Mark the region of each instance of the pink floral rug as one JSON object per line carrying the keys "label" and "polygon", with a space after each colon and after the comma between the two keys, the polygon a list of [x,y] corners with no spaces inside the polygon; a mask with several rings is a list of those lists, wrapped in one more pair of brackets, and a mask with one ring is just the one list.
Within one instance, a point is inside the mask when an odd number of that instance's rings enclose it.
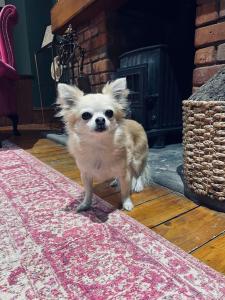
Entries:
{"label": "pink floral rug", "polygon": [[110,299],[171,299],[175,300],[190,299],[206,300],[215,299],[225,299],[225,277],[214,271],[197,260],[179,249],[155,233],[119,211],[114,209],[100,198],[95,197],[93,210],[78,215],[73,209],[68,209],[73,202],[77,203],[81,201],[83,191],[81,187],[39,161],[24,151],[6,142],[0,153],[0,299],[40,299],[44,300],[55,299],[103,300]]}

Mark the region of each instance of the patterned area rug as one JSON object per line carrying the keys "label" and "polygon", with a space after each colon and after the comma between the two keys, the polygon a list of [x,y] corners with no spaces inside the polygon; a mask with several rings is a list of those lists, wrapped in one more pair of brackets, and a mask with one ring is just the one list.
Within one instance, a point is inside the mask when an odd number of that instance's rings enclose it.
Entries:
{"label": "patterned area rug", "polygon": [[83,192],[82,188],[59,173],[48,167],[24,151],[6,142],[0,154],[0,299],[40,299],[44,300],[55,299],[103,300],[110,299],[175,299],[179,300],[186,299],[208,300],[213,299],[225,299],[225,277],[214,271],[197,260],[179,249],[155,233],[119,211],[114,209],[100,198],[95,197],[93,209],[80,215],[70,208],[75,200],[76,206],[81,200]]}

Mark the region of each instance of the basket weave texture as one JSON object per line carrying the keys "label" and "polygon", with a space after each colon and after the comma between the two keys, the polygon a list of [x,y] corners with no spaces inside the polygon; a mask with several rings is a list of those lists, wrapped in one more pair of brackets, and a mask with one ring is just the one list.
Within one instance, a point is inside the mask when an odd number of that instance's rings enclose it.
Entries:
{"label": "basket weave texture", "polygon": [[183,103],[183,136],[184,158],[184,177],[188,188],[197,194],[209,196],[210,198],[225,202],[225,101],[205,101],[185,100]]}

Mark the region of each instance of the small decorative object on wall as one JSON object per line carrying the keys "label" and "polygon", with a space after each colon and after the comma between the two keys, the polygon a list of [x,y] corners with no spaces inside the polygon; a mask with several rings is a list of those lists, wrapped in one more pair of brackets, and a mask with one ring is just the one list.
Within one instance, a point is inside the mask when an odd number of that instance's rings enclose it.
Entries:
{"label": "small decorative object on wall", "polygon": [[[45,122],[43,107],[51,107],[55,102],[56,91],[57,83],[59,82],[78,85],[80,89],[87,93],[91,92],[91,85],[88,76],[83,73],[83,66],[85,53],[85,49],[81,47],[78,41],[78,35],[70,24],[63,35],[56,35],[52,34],[51,24],[46,28],[41,47],[35,54],[35,62],[36,66],[38,87],[39,89],[40,105],[42,113],[42,121]],[[49,71],[46,74],[46,65]]]}
{"label": "small decorative object on wall", "polygon": [[53,36],[51,25],[49,25],[48,27],[47,25],[45,32],[41,48],[42,48],[52,43],[54,39],[54,34]]}
{"label": "small decorative object on wall", "polygon": [[61,77],[63,72],[63,68],[61,64],[60,66],[60,60],[59,56],[55,56],[51,65],[51,73],[52,79],[56,81],[56,82],[60,82],[59,81]]}
{"label": "small decorative object on wall", "polygon": [[91,91],[90,86],[89,78],[83,73],[83,65],[85,53],[85,49],[80,46],[77,33],[70,24],[65,32],[62,36],[56,36],[54,43],[55,51],[57,56],[53,59],[53,63],[52,67],[53,75],[52,77],[58,82],[62,82],[70,84],[78,84],[79,88],[83,90],[87,93]]}

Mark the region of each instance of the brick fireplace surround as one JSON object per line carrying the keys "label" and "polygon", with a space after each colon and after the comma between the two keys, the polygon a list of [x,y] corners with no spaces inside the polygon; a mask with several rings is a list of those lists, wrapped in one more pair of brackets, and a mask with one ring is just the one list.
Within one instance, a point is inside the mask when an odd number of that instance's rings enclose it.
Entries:
{"label": "brick fireplace surround", "polygon": [[[87,51],[84,68],[84,72],[89,75],[93,91],[99,91],[102,87],[104,83],[113,78],[113,74],[118,67],[118,57],[116,49],[117,44],[121,42],[118,31],[112,30],[112,24],[113,20],[106,11],[112,12],[117,7],[113,7],[113,1],[84,0],[75,1],[71,0],[60,0],[53,8],[51,12],[53,32],[62,32],[70,22],[75,25],[78,31],[81,44]],[[196,0],[195,41],[195,55],[194,62],[195,66],[193,72],[193,91],[204,83],[223,66],[225,66],[225,0]],[[119,6],[126,1],[114,1]]]}
{"label": "brick fireplace surround", "polygon": [[223,66],[225,66],[225,0],[197,0],[196,17],[195,45],[196,50],[195,55],[195,68],[193,74],[193,85],[194,89],[200,86],[204,83],[213,75]]}
{"label": "brick fireplace surround", "polygon": [[112,60],[109,56],[108,53],[110,45],[110,40],[111,38],[107,28],[107,18],[106,13],[102,11],[103,12],[98,13],[95,17],[85,24],[78,29],[81,46],[85,48],[87,52],[84,62],[84,73],[88,75],[92,86],[92,90],[97,92],[101,90],[102,86],[113,77],[113,73],[115,70],[115,65]]}

